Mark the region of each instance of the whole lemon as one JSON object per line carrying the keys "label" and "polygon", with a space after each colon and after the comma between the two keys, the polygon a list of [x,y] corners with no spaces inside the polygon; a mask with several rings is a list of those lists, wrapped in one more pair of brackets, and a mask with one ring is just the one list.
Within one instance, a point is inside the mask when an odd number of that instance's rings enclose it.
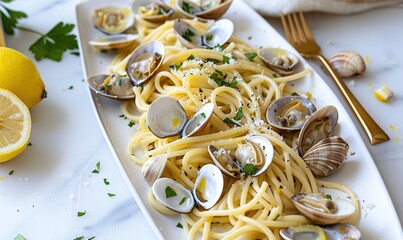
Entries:
{"label": "whole lemon", "polygon": [[36,67],[32,61],[24,55],[17,51],[9,48],[4,47],[0,47],[0,88],[6,89],[12,92],[20,98],[29,109],[41,101],[46,95],[45,87],[43,82]]}

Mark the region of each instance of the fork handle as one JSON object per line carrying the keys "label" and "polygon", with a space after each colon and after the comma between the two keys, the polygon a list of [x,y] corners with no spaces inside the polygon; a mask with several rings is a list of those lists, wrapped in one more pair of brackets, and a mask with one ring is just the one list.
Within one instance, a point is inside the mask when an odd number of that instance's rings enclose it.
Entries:
{"label": "fork handle", "polygon": [[317,57],[321,62],[327,71],[331,76],[347,101],[363,127],[369,138],[372,145],[384,142],[389,140],[389,137],[387,135],[380,127],[371,117],[362,106],[349,89],[344,82],[333,69],[325,57],[321,55],[317,55]]}

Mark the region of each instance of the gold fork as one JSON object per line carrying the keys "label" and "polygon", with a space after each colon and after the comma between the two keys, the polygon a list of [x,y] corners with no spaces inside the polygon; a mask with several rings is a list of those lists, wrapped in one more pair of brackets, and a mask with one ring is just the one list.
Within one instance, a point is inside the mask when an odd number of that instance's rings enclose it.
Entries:
{"label": "gold fork", "polygon": [[0,17],[0,47],[4,47],[6,46],[5,41],[3,29],[2,25],[2,21]]}
{"label": "gold fork", "polygon": [[365,110],[351,92],[343,81],[332,68],[326,59],[326,58],[321,55],[321,48],[315,41],[307,24],[302,13],[297,14],[295,13],[281,17],[284,30],[287,39],[303,57],[310,58],[317,58],[334,80],[339,89],[351,107],[353,111],[362,125],[370,140],[371,145],[387,141],[389,138],[386,134],[377,124]]}

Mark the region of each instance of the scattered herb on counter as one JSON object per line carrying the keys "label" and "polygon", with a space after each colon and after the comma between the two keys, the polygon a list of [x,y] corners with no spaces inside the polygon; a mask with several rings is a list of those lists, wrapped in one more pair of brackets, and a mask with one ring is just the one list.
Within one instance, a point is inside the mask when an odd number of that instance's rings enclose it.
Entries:
{"label": "scattered herb on counter", "polygon": [[72,85],[68,87],[68,90],[71,90],[75,87]]}
{"label": "scattered herb on counter", "polygon": [[242,168],[243,172],[249,175],[252,175],[256,173],[256,168],[254,164],[246,164],[243,168],[243,170]]}
{"label": "scattered herb on counter", "polygon": [[81,217],[85,215],[86,213],[86,211],[82,212],[78,211],[80,212],[77,212],[77,217]]}
{"label": "scattered herb on counter", "polygon": [[241,125],[235,122],[229,118],[225,118],[223,121],[224,123],[233,124],[231,125],[241,126]]}
{"label": "scattered herb on counter", "polygon": [[183,228],[183,225],[180,223],[179,222],[176,226],[176,227],[181,228]]}
{"label": "scattered herb on counter", "polygon": [[95,239],[95,236],[88,238],[88,240],[92,240]]}
{"label": "scattered herb on counter", "polygon": [[110,185],[110,183],[105,177],[103,180],[105,185]]}
{"label": "scattered herb on counter", "polygon": [[[17,29],[18,21],[21,19],[26,18],[29,16],[25,13],[20,11],[16,11],[6,7],[5,5],[1,3],[1,2],[8,3],[12,2],[14,0],[1,0],[0,2],[0,13],[3,25],[4,32],[12,36],[15,32],[16,27]],[[5,12],[2,11],[4,8]]]}
{"label": "scattered herb on counter", "polygon": [[100,162],[97,162],[96,165],[96,169],[93,170],[92,173],[99,173],[100,171]]}
{"label": "scattered herb on counter", "polygon": [[10,176],[14,174],[14,170],[11,170],[9,173]]}
{"label": "scattered herb on counter", "polygon": [[132,121],[131,120],[128,124],[129,127],[133,127],[136,123]]}
{"label": "scattered herb on counter", "polygon": [[16,240],[26,240],[26,238],[20,234],[19,234],[13,239]]}
{"label": "scattered herb on counter", "polygon": [[237,111],[236,116],[235,115],[234,120],[237,120],[238,121],[242,119],[243,115],[243,108],[241,107],[239,107]]}
{"label": "scattered herb on counter", "polygon": [[180,202],[179,205],[181,205],[186,201],[187,197],[183,197]]}
{"label": "scattered herb on counter", "polygon": [[168,198],[173,197],[177,195],[175,191],[169,186],[168,185],[165,189],[165,194],[167,199]]}
{"label": "scattered herb on counter", "polygon": [[255,53],[246,53],[244,54],[248,59],[248,60],[253,62],[254,58],[258,55]]}
{"label": "scattered herb on counter", "polygon": [[84,236],[82,236],[74,238],[74,240],[84,240]]}
{"label": "scattered herb on counter", "polygon": [[112,193],[107,193],[109,197],[113,197],[117,195]]}

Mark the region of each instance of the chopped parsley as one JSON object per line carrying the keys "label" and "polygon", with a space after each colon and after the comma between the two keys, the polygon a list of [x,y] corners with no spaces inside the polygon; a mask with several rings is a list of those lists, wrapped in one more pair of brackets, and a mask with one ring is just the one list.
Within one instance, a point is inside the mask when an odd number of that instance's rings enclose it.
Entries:
{"label": "chopped parsley", "polygon": [[74,240],[84,240],[84,236],[82,236],[74,238]]}
{"label": "chopped parsley", "polygon": [[29,141],[28,146],[32,146],[32,143],[30,142]]}
{"label": "chopped parsley", "polygon": [[242,126],[241,125],[235,122],[229,118],[225,118],[223,121],[225,123],[238,126]]}
{"label": "chopped parsley", "polygon": [[244,55],[250,60],[248,61],[252,61],[253,63],[254,58],[258,55],[255,53],[245,53]]}
{"label": "chopped parsley", "polygon": [[277,220],[280,216],[280,214],[277,214],[273,220],[273,221]]}
{"label": "chopped parsley", "polygon": [[188,29],[181,35],[184,39],[185,39],[190,42],[192,42],[192,41],[191,37],[195,35],[195,34],[192,30]]}
{"label": "chopped parsley", "polygon": [[325,197],[330,200],[332,200],[332,196],[330,194],[326,194]]}
{"label": "chopped parsley", "polygon": [[136,123],[132,121],[131,120],[128,124],[129,127],[133,127],[135,124]]}
{"label": "chopped parsley", "polygon": [[80,217],[84,216],[86,213],[86,211],[82,212],[77,212],[77,216]]}
{"label": "chopped parsley", "polygon": [[239,107],[237,111],[236,116],[235,115],[234,120],[237,120],[238,121],[242,119],[243,115],[243,108],[241,107]]}
{"label": "chopped parsley", "polygon": [[187,60],[191,61],[189,60],[194,60],[196,58],[192,55],[190,55],[187,59]]}
{"label": "chopped parsley", "polygon": [[181,67],[183,63],[178,63],[180,64],[173,64],[168,67],[175,70],[177,70]]}
{"label": "chopped parsley", "polygon": [[296,92],[294,92],[290,94],[292,95],[290,96],[298,96],[300,95]]}
{"label": "chopped parsley", "polygon": [[118,85],[121,86],[122,86],[122,79],[119,79]]}
{"label": "chopped parsley", "polygon": [[182,4],[182,8],[185,12],[190,13],[191,13],[191,12],[193,8],[190,4],[184,1]]}
{"label": "chopped parsley", "polygon": [[179,203],[179,205],[181,205],[186,201],[187,197],[183,197]]}
{"label": "chopped parsley", "polygon": [[243,172],[247,174],[252,175],[256,173],[256,168],[254,164],[246,164],[243,168]]}
{"label": "chopped parsley", "polygon": [[11,170],[9,173],[10,176],[14,174],[14,170]]}
{"label": "chopped parsley", "polygon": [[109,185],[110,183],[105,177],[103,180],[105,185]]}
{"label": "chopped parsley", "polygon": [[96,169],[95,169],[91,172],[94,173],[98,174],[100,171],[100,162],[97,162],[96,165]]}
{"label": "chopped parsley", "polygon": [[277,79],[278,75],[277,73],[273,73],[272,75],[275,79],[276,77]]}
{"label": "chopped parsley", "polygon": [[94,236],[90,238],[88,238],[88,240],[92,240],[95,239],[95,236]]}
{"label": "chopped parsley", "polygon": [[223,73],[220,71],[216,69],[215,71],[210,77],[219,87],[224,86],[230,87],[233,88],[237,85],[237,81],[235,76],[231,82],[232,83],[227,83],[222,76],[223,76]]}
{"label": "chopped parsley", "polygon": [[211,41],[213,39],[213,35],[212,34],[208,34],[207,33],[206,38],[207,41]]}
{"label": "chopped parsley", "polygon": [[209,58],[208,57],[207,62],[211,62],[215,64],[219,62],[220,62],[220,61],[216,59]]}
{"label": "chopped parsley", "polygon": [[20,234],[19,234],[13,239],[16,240],[26,240],[26,238]]}
{"label": "chopped parsley", "polygon": [[105,54],[109,53],[108,52],[108,50],[106,49],[102,49],[98,52]]}
{"label": "chopped parsley", "polygon": [[183,228],[183,225],[180,223],[179,222],[176,226],[176,227],[181,228]]}
{"label": "chopped parsley", "polygon": [[229,64],[230,58],[224,55],[223,56],[223,60],[221,60],[225,63]]}
{"label": "chopped parsley", "polygon": [[110,83],[106,84],[106,88],[109,90],[113,89],[112,88],[112,84],[108,84]]}
{"label": "chopped parsley", "polygon": [[106,194],[110,197],[113,197],[117,195],[112,193],[108,193]]}
{"label": "chopped parsley", "polygon": [[172,197],[177,196],[176,192],[169,186],[168,185],[165,189],[165,194],[167,199],[168,198]]}
{"label": "chopped parsley", "polygon": [[206,114],[203,112],[202,111],[201,116],[204,118],[206,118]]}

